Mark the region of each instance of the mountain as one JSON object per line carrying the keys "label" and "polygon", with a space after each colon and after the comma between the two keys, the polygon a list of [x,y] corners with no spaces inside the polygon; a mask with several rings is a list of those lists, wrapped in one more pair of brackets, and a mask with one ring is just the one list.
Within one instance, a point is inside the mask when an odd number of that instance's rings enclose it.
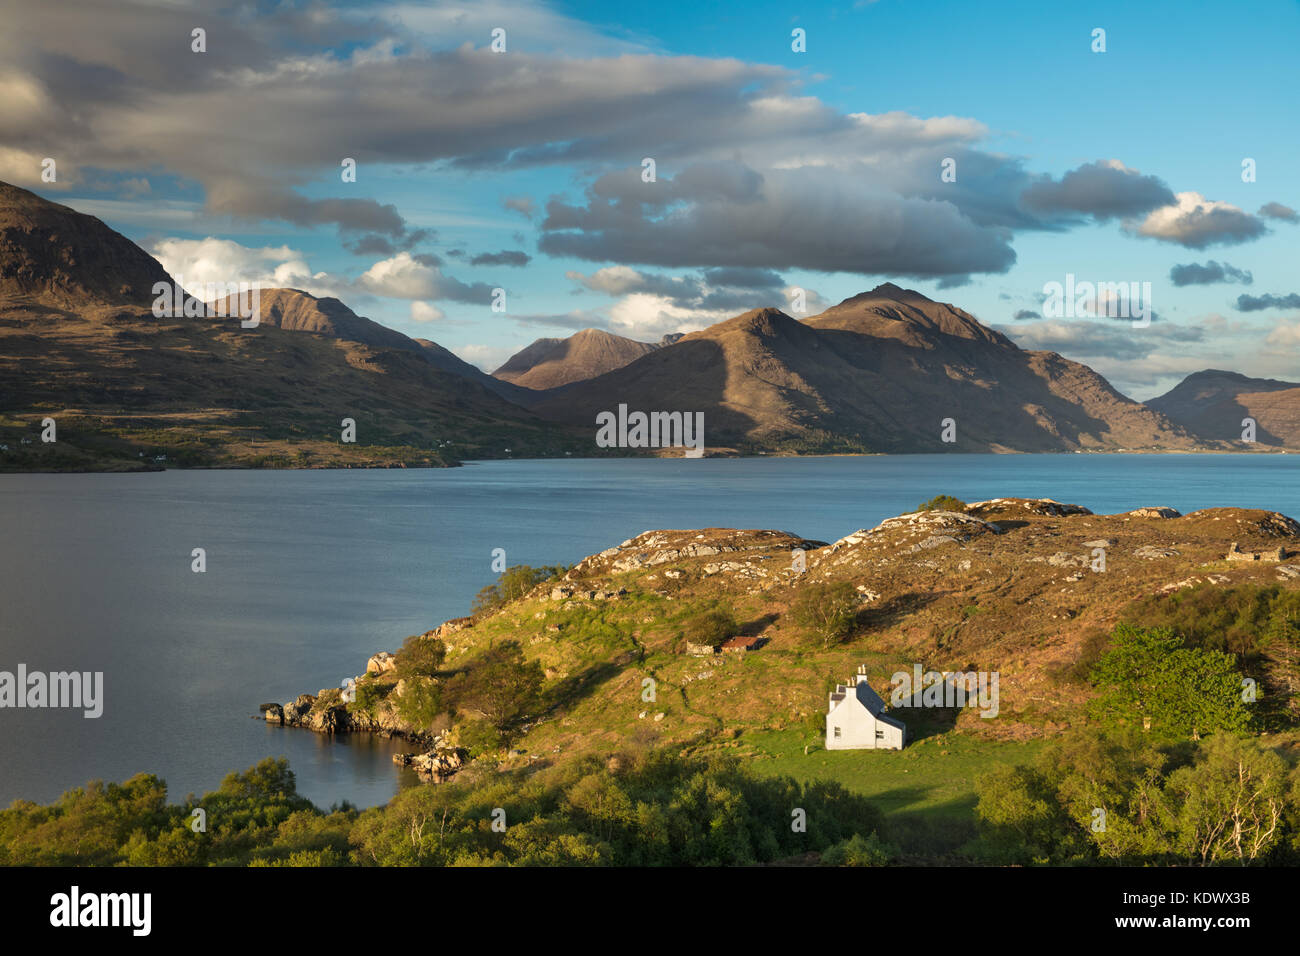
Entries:
{"label": "mountain", "polygon": [[[708,446],[745,450],[914,452],[967,451],[1042,451],[1193,448],[1197,441],[1162,415],[1122,395],[1090,368],[1050,352],[1026,351],[961,310],[887,283],[801,322],[775,309],[760,309],[685,336],[614,371],[557,390],[532,406],[541,415],[590,426],[598,413],[626,404],[631,411],[703,411]],[[955,443],[941,442],[941,422],[951,417],[956,423]]]}
{"label": "mountain", "polygon": [[[0,430],[0,470],[137,469],[161,455],[172,465],[441,465],[472,457],[551,455],[582,451],[589,443],[589,430],[573,430],[539,419],[478,383],[439,367],[416,341],[357,315],[339,301],[289,289],[262,290],[259,326],[242,330],[238,318],[154,317],[152,283],[172,280],[148,254],[98,220],[14,187],[0,185]],[[57,442],[40,442],[41,420],[49,416],[57,422]],[[342,420],[355,421],[356,442],[342,443]]]}
{"label": "mountain", "polygon": [[[319,298],[301,290],[285,288],[262,289],[259,293],[259,323],[291,331],[308,332],[381,348],[396,348],[422,355],[425,351],[416,341],[397,331],[358,315],[337,298],[327,297]],[[238,304],[233,296],[222,303],[213,303],[232,315]]]}
{"label": "mountain", "polygon": [[1147,405],[1203,439],[1238,442],[1242,439],[1244,418],[1254,418],[1256,423],[1256,441],[1264,445],[1300,448],[1300,383],[1254,378],[1230,371],[1210,369],[1191,374],[1169,392],[1148,401]]}
{"label": "mountain", "polygon": [[32,301],[58,307],[134,303],[139,304],[149,299],[155,282],[172,282],[157,260],[98,219],[44,199],[27,190],[0,181],[0,296],[24,296]]}
{"label": "mountain", "polygon": [[491,374],[498,379],[534,390],[546,390],[589,379],[622,367],[637,359],[658,349],[659,345],[640,342],[594,328],[580,331],[565,339],[549,338],[538,339],[516,354]]}

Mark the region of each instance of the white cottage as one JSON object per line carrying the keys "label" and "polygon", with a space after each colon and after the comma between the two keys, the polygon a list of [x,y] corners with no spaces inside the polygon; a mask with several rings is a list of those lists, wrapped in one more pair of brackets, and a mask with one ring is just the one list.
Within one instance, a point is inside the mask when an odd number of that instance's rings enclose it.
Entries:
{"label": "white cottage", "polygon": [[829,707],[826,719],[826,749],[902,749],[906,742],[906,728],[902,722],[884,713],[885,701],[869,687],[865,667],[861,667],[849,686],[839,685],[829,696]]}

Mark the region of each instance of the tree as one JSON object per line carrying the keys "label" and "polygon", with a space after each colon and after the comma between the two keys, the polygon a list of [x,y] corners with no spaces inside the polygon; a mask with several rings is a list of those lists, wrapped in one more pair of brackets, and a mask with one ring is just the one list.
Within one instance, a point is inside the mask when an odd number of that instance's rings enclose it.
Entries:
{"label": "tree", "polygon": [[791,606],[790,613],[794,622],[809,630],[811,639],[824,648],[841,642],[852,633],[856,624],[860,598],[853,586],[847,582],[817,583],[804,586]]}
{"label": "tree", "polygon": [[475,599],[472,609],[472,616],[479,617],[487,615],[511,602],[522,598],[538,584],[549,579],[563,575],[568,569],[562,566],[553,566],[534,568],[527,565],[515,565],[502,572],[497,582],[481,589]]}
{"label": "tree", "polygon": [[967,503],[951,495],[941,494],[917,506],[917,512],[935,510],[950,511],[964,513],[968,507]]}
{"label": "tree", "polygon": [[738,624],[733,614],[726,609],[714,609],[694,616],[687,621],[683,630],[684,639],[690,643],[716,647],[737,633]]}
{"label": "tree", "polygon": [[507,735],[519,721],[537,706],[544,675],[539,662],[526,660],[519,642],[505,641],[488,650],[471,662],[466,670],[451,680],[448,689],[457,706],[475,710],[481,713],[500,734]]}
{"label": "tree", "polygon": [[1244,739],[1218,733],[1203,744],[1197,764],[1178,770],[1169,777],[1168,788],[1177,803],[1175,845],[1192,861],[1205,865],[1223,862],[1249,863],[1263,860],[1281,841],[1289,782],[1293,787],[1298,775],[1292,771],[1288,781],[1288,766],[1281,756],[1252,739]]}
{"label": "tree", "polygon": [[1242,698],[1242,675],[1236,671],[1234,656],[1223,652],[1184,647],[1181,638],[1168,628],[1145,628],[1120,623],[1112,633],[1112,648],[1101,657],[1093,671],[1093,683],[1103,692],[1094,705],[1102,717],[1114,721],[1135,720],[1146,730],[1154,729],[1163,734],[1195,738],[1218,729],[1240,732],[1246,728],[1250,719]]}
{"label": "tree", "polygon": [[412,635],[406,639],[396,656],[396,672],[399,677],[434,676],[444,664],[447,652],[445,644],[442,640],[424,635]]}

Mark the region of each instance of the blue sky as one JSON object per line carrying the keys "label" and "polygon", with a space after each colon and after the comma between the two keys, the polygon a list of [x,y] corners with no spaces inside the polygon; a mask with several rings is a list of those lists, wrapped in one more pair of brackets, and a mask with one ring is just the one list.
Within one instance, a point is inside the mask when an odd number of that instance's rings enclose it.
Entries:
{"label": "blue sky", "polygon": [[[1300,5],[1292,2],[1089,4],[907,2],[646,4],[500,2],[222,5],[163,0],[122,2],[112,16],[90,0],[50,6],[23,0],[0,46],[0,177],[101,217],[191,281],[258,279],[340,297],[361,314],[445,346],[490,370],[527,342],[593,325],[649,341],[767,304],[788,309],[792,287],[809,290],[809,313],[888,280],[960,306],[1030,348],[1047,348],[1092,365],[1134,398],[1158,394],[1198,368],[1227,367],[1266,377],[1300,378],[1300,278],[1296,278],[1299,136],[1293,69]],[[1145,330],[1112,318],[1041,318],[1044,283],[1078,280],[1149,282],[1156,320]],[[58,160],[58,182],[40,181],[41,158]],[[340,180],[341,158],[358,159],[357,182]],[[491,312],[490,289],[507,290],[507,312]],[[206,53],[189,49],[194,26],[208,30]],[[956,183],[940,181],[941,159],[956,159]],[[642,158],[656,158],[656,183],[641,181]],[[494,27],[506,30],[506,52],[490,50]],[[794,29],[806,31],[806,53],[791,50]],[[1105,53],[1093,52],[1093,29],[1105,29]],[[1242,182],[1244,158],[1255,160],[1255,182]]]}

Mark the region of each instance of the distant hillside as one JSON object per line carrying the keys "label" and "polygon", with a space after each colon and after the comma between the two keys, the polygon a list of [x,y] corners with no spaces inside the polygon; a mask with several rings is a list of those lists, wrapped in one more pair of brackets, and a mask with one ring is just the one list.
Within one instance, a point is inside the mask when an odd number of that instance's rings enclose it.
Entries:
{"label": "distant hillside", "polygon": [[511,357],[506,363],[492,373],[498,379],[535,390],[545,390],[592,378],[624,366],[642,356],[658,349],[659,345],[640,342],[594,328],[580,331],[565,339],[549,338],[539,339]]}
{"label": "distant hillside", "polygon": [[[308,332],[381,348],[395,348],[423,355],[423,349],[416,341],[403,334],[355,313],[337,298],[315,296],[301,290],[285,288],[261,289],[259,296],[259,322],[289,331]],[[228,314],[236,314],[239,303],[232,297],[224,302],[214,304]]]}
{"label": "distant hillside", "polygon": [[1300,383],[1253,378],[1235,372],[1211,369],[1191,374],[1169,392],[1148,401],[1147,405],[1203,439],[1241,443],[1244,418],[1250,417],[1256,420],[1256,441],[1262,445],[1300,448]]}
{"label": "distant hillside", "polygon": [[90,304],[142,304],[149,300],[154,283],[172,281],[156,259],[94,217],[48,201],[27,190],[0,181],[0,297],[25,296],[32,301],[58,307],[75,307]]}
{"label": "distant hillside", "polygon": [[[165,457],[166,465],[373,466],[449,464],[465,458],[564,454],[586,449],[588,433],[542,421],[479,384],[439,367],[414,340],[353,313],[337,300],[286,289],[262,291],[260,325],[242,330],[237,318],[156,318],[150,310],[153,283],[172,281],[153,258],[99,221],[25,191],[0,184],[0,409],[1,470],[136,469]],[[41,443],[39,421],[48,416],[57,420],[57,442]],[[356,421],[356,443],[341,442],[342,419]]]}
{"label": "distant hillside", "polygon": [[[760,309],[690,334],[619,369],[554,392],[533,405],[540,414],[575,423],[592,423],[596,413],[626,403],[630,409],[704,411],[707,445],[752,450],[911,452],[964,451],[1041,451],[1194,448],[1198,442],[1164,416],[1120,394],[1093,370],[1050,352],[1026,351],[963,311],[887,283],[801,323],[776,309]],[[941,442],[941,421],[949,417],[956,421],[956,443]]]}

